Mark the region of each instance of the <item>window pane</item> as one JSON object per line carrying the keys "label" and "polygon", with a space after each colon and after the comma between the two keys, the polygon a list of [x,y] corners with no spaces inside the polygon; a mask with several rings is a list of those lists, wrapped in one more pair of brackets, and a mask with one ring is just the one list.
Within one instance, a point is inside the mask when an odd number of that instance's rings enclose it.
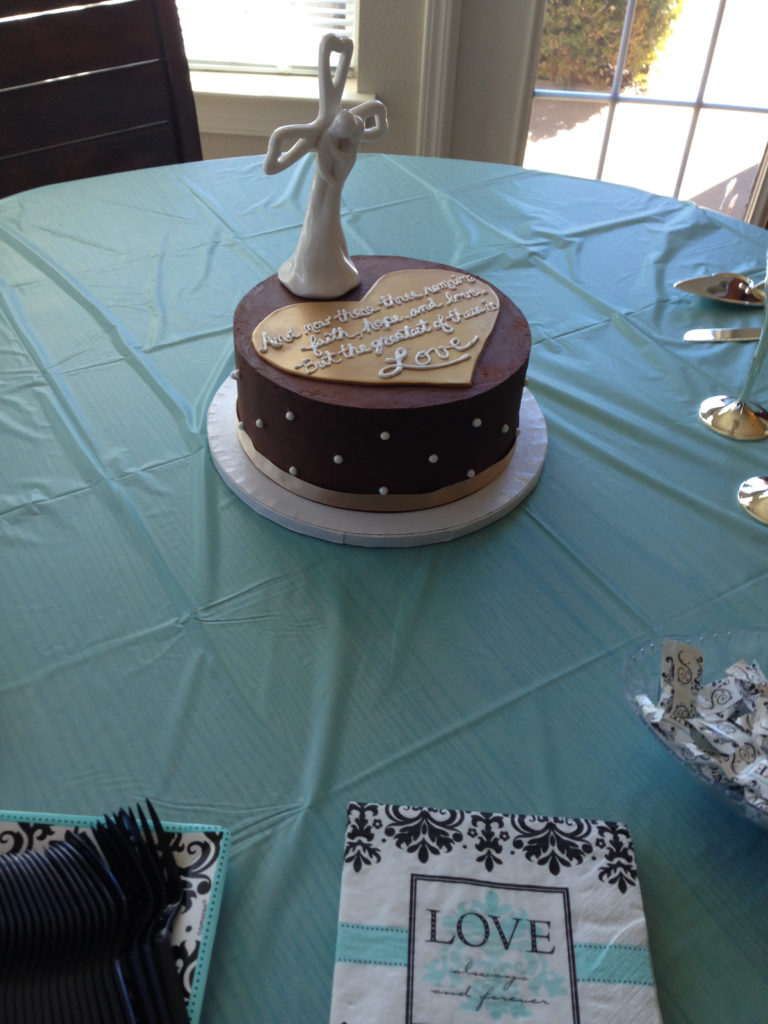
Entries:
{"label": "window pane", "polygon": [[710,110],[703,110],[700,114],[680,195],[684,199],[691,199],[704,206],[738,217],[742,216],[763,155],[768,134],[768,114]]}
{"label": "window pane", "polygon": [[768,107],[768,92],[766,88],[766,41],[768,37],[768,3],[764,0],[728,0],[725,10],[704,98],[706,102]]}
{"label": "window pane", "polygon": [[238,65],[271,72],[309,71],[316,68],[319,43],[322,36],[331,31],[354,37],[355,0],[176,0],[189,64],[197,65]]}
{"label": "window pane", "polygon": [[[682,5],[678,16],[672,19],[666,38],[661,40],[657,51],[649,67],[642,91],[645,95],[655,98],[695,101],[699,92],[717,12],[719,0],[687,0]],[[648,6],[648,1],[638,0],[638,13],[633,31],[633,42],[639,26],[640,8]],[[761,5],[766,0],[754,0]]]}
{"label": "window pane", "polygon": [[593,178],[597,172],[607,109],[607,104],[584,101],[534,97],[524,160],[524,167],[582,177]]}
{"label": "window pane", "polygon": [[548,0],[543,28],[539,67],[539,75],[543,88],[572,88],[590,91],[610,91],[615,63],[619,48],[626,1],[609,4],[595,0],[574,3],[570,0]]}
{"label": "window pane", "polygon": [[675,187],[691,119],[691,111],[685,108],[642,105],[627,102],[618,106],[615,113],[603,174],[603,180],[629,185],[664,195],[671,195]]}
{"label": "window pane", "polygon": [[[675,187],[691,119],[691,110],[687,108],[643,105],[625,102],[616,107],[602,178],[607,181],[636,187],[671,196]],[[524,165],[531,168],[585,177],[595,178],[607,119],[608,105],[559,100],[546,100],[536,97],[534,101]]]}

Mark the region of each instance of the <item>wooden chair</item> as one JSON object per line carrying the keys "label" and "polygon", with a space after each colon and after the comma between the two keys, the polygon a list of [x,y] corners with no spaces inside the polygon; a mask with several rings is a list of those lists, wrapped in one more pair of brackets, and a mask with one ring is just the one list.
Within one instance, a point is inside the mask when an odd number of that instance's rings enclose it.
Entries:
{"label": "wooden chair", "polygon": [[0,196],[55,182],[125,170],[202,159],[199,132],[181,31],[174,0],[88,0],[89,6],[64,8],[69,0],[1,0],[0,13]]}

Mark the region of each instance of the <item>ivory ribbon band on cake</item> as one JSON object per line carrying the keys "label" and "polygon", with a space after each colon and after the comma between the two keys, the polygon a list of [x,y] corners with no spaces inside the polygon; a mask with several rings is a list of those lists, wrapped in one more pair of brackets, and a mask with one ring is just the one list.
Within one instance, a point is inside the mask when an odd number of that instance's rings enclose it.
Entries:
{"label": "ivory ribbon band on cake", "polygon": [[413,511],[437,507],[467,496],[481,489],[501,474],[507,466],[514,452],[514,448],[501,460],[472,477],[431,492],[408,494],[359,494],[337,491],[314,485],[284,471],[268,460],[256,450],[243,427],[238,427],[238,436],[244,452],[260,472],[284,488],[305,499],[338,508],[376,512]]}

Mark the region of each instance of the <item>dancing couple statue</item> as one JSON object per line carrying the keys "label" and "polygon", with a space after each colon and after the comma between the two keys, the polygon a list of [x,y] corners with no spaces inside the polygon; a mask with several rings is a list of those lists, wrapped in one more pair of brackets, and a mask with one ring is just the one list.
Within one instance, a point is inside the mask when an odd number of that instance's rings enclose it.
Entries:
{"label": "dancing couple statue", "polygon": [[[318,63],[320,96],[318,115],[310,124],[278,127],[271,135],[263,166],[266,173],[271,174],[284,170],[313,149],[316,153],[315,170],[303,226],[295,252],[278,270],[279,280],[297,296],[318,299],[334,298],[344,294],[359,283],[359,275],[349,256],[341,224],[341,196],[343,185],[355,162],[361,141],[371,141],[382,137],[388,128],[385,104],[371,99],[349,109],[340,107],[353,49],[353,41],[347,37],[329,34],[321,40]],[[333,53],[340,55],[335,71],[330,67]]]}

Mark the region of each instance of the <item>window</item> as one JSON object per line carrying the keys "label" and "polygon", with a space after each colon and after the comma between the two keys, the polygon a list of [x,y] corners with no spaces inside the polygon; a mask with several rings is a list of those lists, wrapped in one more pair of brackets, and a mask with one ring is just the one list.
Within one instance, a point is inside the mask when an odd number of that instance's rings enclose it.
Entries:
{"label": "window", "polygon": [[317,54],[321,37],[330,31],[355,37],[355,0],[176,0],[184,37],[186,53],[192,70],[234,71],[275,74],[313,74],[317,67]]}
{"label": "window", "polygon": [[[577,67],[580,50],[593,60],[594,78],[586,84],[542,79],[536,87],[524,166],[607,180],[694,201],[705,207],[743,217],[762,162],[768,136],[768,107],[765,102],[764,40],[768,37],[768,4],[763,0],[630,0],[614,5],[624,17],[613,46],[598,52],[606,37],[601,20],[585,12],[596,4],[551,0],[544,23],[542,55],[548,54],[548,22],[562,32],[555,60],[549,63],[566,79]],[[648,67],[635,74],[630,69],[640,30],[662,9],[672,14],[670,33],[652,56]],[[564,23],[566,8],[584,11],[583,22]],[[608,80],[600,81],[600,68]]]}

